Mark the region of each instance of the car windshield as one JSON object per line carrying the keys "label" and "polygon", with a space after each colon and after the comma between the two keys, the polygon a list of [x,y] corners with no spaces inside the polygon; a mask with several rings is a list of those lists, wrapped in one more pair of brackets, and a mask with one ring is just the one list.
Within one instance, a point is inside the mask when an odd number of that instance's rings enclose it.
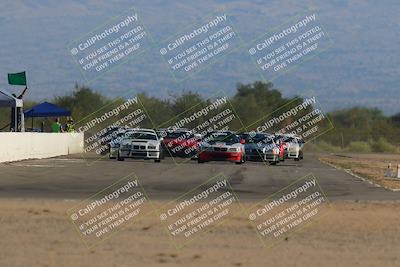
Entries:
{"label": "car windshield", "polygon": [[142,132],[130,132],[132,133],[127,133],[125,136],[125,138],[136,139],[153,140],[157,140],[157,136],[154,134]]}
{"label": "car windshield", "polygon": [[297,139],[293,137],[287,136],[277,136],[275,140],[278,141],[280,141],[288,143],[297,143]]}
{"label": "car windshield", "polygon": [[180,138],[189,139],[194,137],[194,135],[192,133],[188,132],[166,132],[166,134],[165,138],[169,138],[173,139]]}
{"label": "car windshield", "polygon": [[239,143],[240,141],[239,137],[237,135],[230,133],[210,133],[206,135],[203,140],[208,143],[213,144],[219,142],[227,143],[230,144]]}
{"label": "car windshield", "polygon": [[260,142],[264,143],[269,144],[273,143],[273,136],[265,134],[257,134],[253,137],[250,136],[250,134],[246,134],[245,139],[246,143],[260,143]]}

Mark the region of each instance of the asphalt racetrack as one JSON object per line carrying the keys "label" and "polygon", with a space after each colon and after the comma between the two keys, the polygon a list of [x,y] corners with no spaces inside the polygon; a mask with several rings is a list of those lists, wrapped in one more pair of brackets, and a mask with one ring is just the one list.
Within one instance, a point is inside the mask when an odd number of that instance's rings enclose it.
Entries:
{"label": "asphalt racetrack", "polygon": [[275,166],[267,166],[260,162],[247,162],[241,166],[227,162],[213,162],[201,164],[189,160],[182,163],[176,164],[172,158],[166,158],[160,163],[141,160],[126,160],[122,162],[105,158],[99,160],[93,155],[75,155],[46,159],[28,160],[17,162],[0,164],[0,197],[11,198],[49,198],[72,199],[85,199],[130,174],[135,173],[150,199],[157,200],[173,200],[218,174],[223,172],[228,178],[240,201],[253,201],[262,200],[300,178],[311,173],[316,177],[322,189],[330,201],[347,200],[357,201],[382,200],[399,200],[399,193],[390,191],[363,181],[344,172],[331,167],[319,161],[317,155],[308,153],[302,161],[287,160]]}

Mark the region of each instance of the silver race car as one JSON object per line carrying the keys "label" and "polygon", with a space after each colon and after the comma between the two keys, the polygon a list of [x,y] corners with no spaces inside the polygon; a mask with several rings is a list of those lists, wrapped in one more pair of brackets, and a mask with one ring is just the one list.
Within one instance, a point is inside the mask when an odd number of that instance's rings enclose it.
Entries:
{"label": "silver race car", "polygon": [[247,160],[252,161],[257,161],[261,160],[268,163],[272,165],[276,165],[279,161],[279,153],[280,151],[278,145],[276,145],[274,140],[274,136],[266,133],[246,133],[241,135],[244,140],[245,138],[245,152]]}
{"label": "silver race car", "polygon": [[158,137],[155,131],[150,129],[135,129],[133,130],[128,130],[123,137],[120,142],[118,151],[117,156],[118,161],[122,161],[126,158],[145,159],[154,159],[155,162],[159,162],[163,159],[162,142],[162,138]]}

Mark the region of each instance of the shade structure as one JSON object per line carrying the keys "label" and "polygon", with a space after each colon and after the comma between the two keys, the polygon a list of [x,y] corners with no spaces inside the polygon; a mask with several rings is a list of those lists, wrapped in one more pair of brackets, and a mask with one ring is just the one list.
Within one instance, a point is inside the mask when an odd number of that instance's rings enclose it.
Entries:
{"label": "shade structure", "polygon": [[30,117],[28,118],[41,117],[57,117],[70,116],[71,112],[70,111],[63,108],[47,102],[43,102],[43,103],[37,105],[24,112],[25,118]]}

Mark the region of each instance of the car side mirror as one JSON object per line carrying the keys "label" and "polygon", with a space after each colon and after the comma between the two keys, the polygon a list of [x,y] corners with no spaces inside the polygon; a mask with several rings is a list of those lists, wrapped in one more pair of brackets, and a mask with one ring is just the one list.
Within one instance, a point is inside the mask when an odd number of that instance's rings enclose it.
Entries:
{"label": "car side mirror", "polygon": [[160,137],[159,140],[162,141],[165,139],[162,137]]}
{"label": "car side mirror", "polygon": [[244,139],[241,139],[240,142],[241,144],[245,144],[246,143]]}

